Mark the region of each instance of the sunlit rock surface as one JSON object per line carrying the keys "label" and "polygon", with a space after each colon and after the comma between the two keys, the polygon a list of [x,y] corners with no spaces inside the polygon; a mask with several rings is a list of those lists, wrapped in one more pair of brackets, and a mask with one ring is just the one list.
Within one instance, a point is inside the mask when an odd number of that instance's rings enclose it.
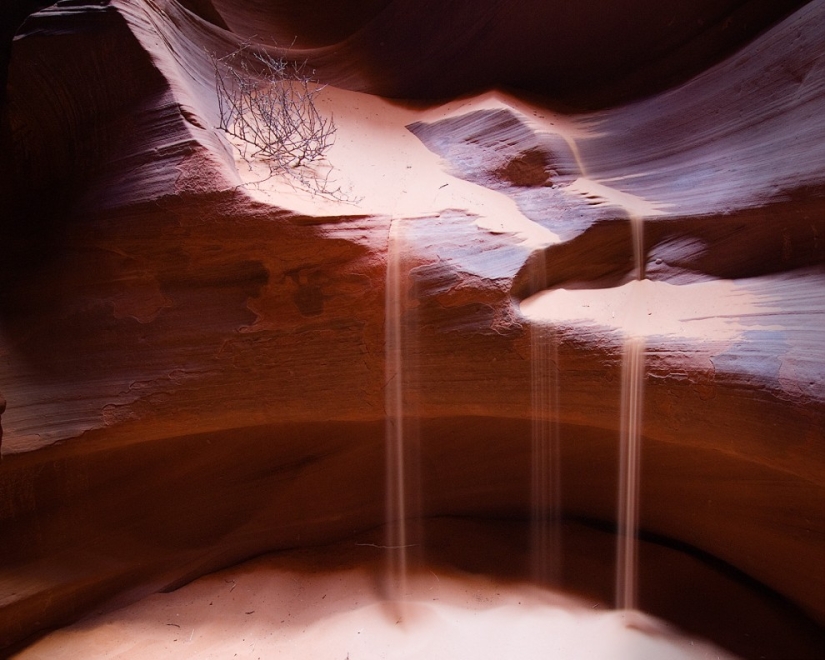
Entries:
{"label": "sunlit rock surface", "polygon": [[[519,25],[541,31],[525,2],[505,18],[503,3],[460,31],[467,44],[446,31],[411,52],[427,10],[404,2],[364,2],[346,16],[315,23],[308,10],[224,0],[64,2],[30,17],[13,43],[3,115],[0,391],[5,399],[0,477],[0,649],[99,608],[130,601],[264,552],[342,540],[384,523],[387,267],[394,255],[404,272],[399,298],[404,404],[420,443],[420,514],[441,525],[429,553],[467,570],[529,578],[525,547],[491,560],[472,543],[461,556],[449,552],[449,519],[510,520],[512,539],[523,539],[530,513],[530,428],[535,416],[557,419],[561,429],[561,504],[567,520],[565,587],[611,606],[613,547],[586,539],[609,532],[615,522],[621,350],[625,335],[642,335],[647,345],[641,479],[641,532],[649,548],[640,565],[640,607],[744,655],[818,657],[825,607],[825,2],[757,4],[702,3],[671,17],[656,3],[617,3],[632,20],[610,57],[587,47],[610,38],[618,22],[611,14],[559,13],[575,41],[519,37],[524,49],[506,49]],[[301,32],[293,47],[328,83],[318,107],[334,116],[339,130],[325,170],[340,196],[311,194],[243,159],[219,129],[211,53],[225,54],[250,35],[268,34],[284,45]],[[602,109],[567,115],[513,93],[491,91],[420,107],[375,96],[448,96],[491,84],[511,85]],[[532,404],[534,338],[556,342],[559,409],[537,411]],[[637,282],[630,225],[641,225],[645,281]],[[391,227],[402,254],[388,254]]]}

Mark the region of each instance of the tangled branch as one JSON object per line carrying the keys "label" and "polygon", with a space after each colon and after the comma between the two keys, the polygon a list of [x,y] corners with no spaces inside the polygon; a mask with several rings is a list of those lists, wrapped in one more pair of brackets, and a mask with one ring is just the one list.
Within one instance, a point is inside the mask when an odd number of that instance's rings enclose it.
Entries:
{"label": "tangled branch", "polygon": [[319,180],[300,169],[304,166],[321,160],[334,142],[336,129],[333,119],[323,117],[316,107],[315,99],[322,89],[305,72],[305,66],[255,51],[247,57],[245,45],[223,57],[212,56],[214,66],[220,123],[219,128],[242,142],[242,157],[246,159],[258,158],[266,161],[272,174],[286,173],[314,191],[334,195],[339,191],[327,190],[327,179]]}

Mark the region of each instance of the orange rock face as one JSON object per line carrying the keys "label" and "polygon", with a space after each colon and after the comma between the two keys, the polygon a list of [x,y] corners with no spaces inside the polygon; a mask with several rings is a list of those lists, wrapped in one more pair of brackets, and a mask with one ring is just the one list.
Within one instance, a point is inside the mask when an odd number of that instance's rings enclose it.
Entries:
{"label": "orange rock face", "polygon": [[[671,16],[661,3],[614,3],[619,15],[528,2],[429,8],[399,0],[360,2],[348,15],[315,20],[321,6],[217,0],[64,2],[29,17],[14,41],[2,111],[0,341],[0,648],[14,648],[41,631],[269,551],[331,543],[384,525],[388,428],[401,426],[407,443],[409,515],[422,520],[424,557],[470,570],[527,578],[535,429],[549,423],[558,430],[557,491],[566,530],[563,542],[564,587],[611,604],[612,545],[617,506],[622,344],[628,334],[645,340],[640,492],[640,607],[745,655],[817,657],[825,616],[825,120],[825,3],[695,3]],[[293,47],[330,86],[320,92],[317,106],[337,123],[336,141],[319,171],[340,195],[315,192],[246,158],[220,129],[211,53],[228,53],[250,35],[266,34],[284,45],[300,30]],[[472,538],[507,536],[511,546],[460,542],[466,526],[483,523]],[[449,99],[425,106],[383,100],[382,95]],[[493,90],[449,100],[465,91],[515,85],[534,96]],[[549,109],[558,102],[599,109],[571,114]],[[551,382],[553,395],[536,397],[542,378]],[[445,26],[422,37],[423,24]],[[706,606],[729,602],[736,613]]]}

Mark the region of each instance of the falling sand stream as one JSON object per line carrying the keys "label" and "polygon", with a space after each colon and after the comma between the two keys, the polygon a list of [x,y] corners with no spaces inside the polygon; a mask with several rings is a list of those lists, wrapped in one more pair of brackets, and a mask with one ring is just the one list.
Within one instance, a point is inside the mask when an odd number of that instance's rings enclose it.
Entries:
{"label": "falling sand stream", "polygon": [[397,219],[391,222],[388,241],[385,304],[385,401],[386,417],[385,438],[386,478],[387,568],[385,594],[389,600],[401,603],[407,594],[410,557],[410,548],[420,545],[420,531],[415,523],[420,519],[419,454],[419,442],[416,420],[417,409],[411,399],[411,385],[415,371],[416,336],[409,326],[412,322],[405,303],[409,281],[404,260],[403,224]]}
{"label": "falling sand stream", "polygon": [[[534,579],[545,584],[561,577],[560,517],[561,503],[559,425],[558,338],[551,324],[537,322],[532,326],[531,349],[532,458],[531,468],[532,558]],[[617,507],[617,531],[615,600],[617,609],[635,609],[637,605],[637,584],[640,462],[645,353],[644,335],[636,330],[643,318],[641,288],[630,287],[631,295],[624,313],[627,322],[622,351],[621,391]],[[590,180],[575,143],[571,138],[568,142],[581,174],[571,188],[591,198],[601,197],[625,209],[629,216],[634,270],[637,282],[645,279],[645,260],[642,215],[657,213],[655,208],[636,208],[644,201]],[[537,292],[544,288],[546,273],[545,255],[541,252],[532,271],[532,289]]]}
{"label": "falling sand stream", "polygon": [[[621,380],[621,394],[617,542],[616,607],[623,609],[635,609],[637,605],[638,528],[639,522],[639,489],[645,342],[643,337],[631,331],[624,338]],[[635,270],[639,281],[645,278],[642,219],[631,215],[631,225]],[[631,329],[641,313],[639,306],[639,292],[637,291],[630,300],[627,312]]]}
{"label": "falling sand stream", "polygon": [[[644,393],[645,338],[642,332],[636,330],[642,322],[641,289],[632,288],[625,315],[628,322],[623,344],[621,382],[619,470],[617,521],[616,607],[622,609],[637,609],[638,530],[639,516],[642,413]],[[625,209],[630,221],[633,262],[637,282],[646,278],[643,227],[642,215],[658,215],[659,209],[641,199],[589,179],[575,140],[567,139],[581,176],[571,187],[586,195],[602,197]]]}
{"label": "falling sand stream", "polygon": [[[418,447],[412,391],[415,355],[415,330],[406,299],[410,285],[409,264],[405,263],[405,224],[397,218],[390,223],[388,238],[385,302],[386,515],[387,531],[385,550],[387,558],[385,596],[392,601],[403,603],[409,587],[410,549],[420,545],[421,539],[415,523],[419,518]],[[533,579],[540,584],[560,584],[562,580],[560,435],[559,338],[552,323],[536,323],[531,330],[531,399],[532,419],[531,442],[531,550]],[[635,609],[637,605],[637,586],[640,462],[645,342],[643,336],[634,330],[637,320],[641,320],[641,289],[630,297],[625,314],[629,322],[623,345],[621,388],[619,475],[617,522],[616,605],[619,609]],[[612,198],[613,202],[625,208],[630,218],[633,259],[637,281],[645,279],[642,213],[636,213],[627,196],[588,179],[577,152],[573,150],[582,175],[579,181],[585,191]],[[545,288],[547,268],[544,251],[540,251],[533,268],[533,290]]]}
{"label": "falling sand stream", "polygon": [[[531,341],[531,406],[532,410],[531,451],[531,550],[533,579],[544,584],[561,582],[561,505],[559,403],[558,340],[555,329],[549,324],[536,323],[532,328]],[[534,289],[542,288],[546,270],[545,256],[542,251],[533,270],[535,278]]]}
{"label": "falling sand stream", "polygon": [[387,582],[387,596],[393,600],[402,600],[407,588],[407,508],[406,503],[403,388],[403,351],[402,308],[403,287],[401,266],[402,254],[399,222],[392,222],[389,230],[385,301],[385,351],[386,463],[386,499],[388,567]]}

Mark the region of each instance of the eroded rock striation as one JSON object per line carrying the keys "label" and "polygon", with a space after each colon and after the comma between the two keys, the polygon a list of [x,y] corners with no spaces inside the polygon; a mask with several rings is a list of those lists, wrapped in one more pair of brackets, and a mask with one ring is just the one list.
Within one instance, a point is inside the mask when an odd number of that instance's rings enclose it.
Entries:
{"label": "eroded rock striation", "polygon": [[[537,419],[559,423],[562,509],[567,522],[605,531],[615,524],[621,357],[624,335],[639,334],[646,343],[640,526],[653,558],[675,550],[757,594],[723,629],[686,589],[642,576],[641,606],[743,653],[808,653],[820,642],[825,621],[825,110],[825,3],[695,3],[672,17],[657,3],[615,3],[630,21],[611,58],[589,48],[616,32],[616,16],[544,3],[533,23],[534,3],[495,3],[463,29],[464,5],[422,7],[398,0],[363,2],[345,16],[314,20],[318,6],[208,0],[64,1],[30,16],[14,38],[2,115],[3,193],[0,389],[5,397],[0,483],[0,649],[101,606],[122,603],[268,551],[329,543],[384,523],[388,364],[403,365],[403,408],[420,449],[420,515],[425,519],[530,520],[531,429]],[[318,105],[339,128],[324,171],[340,195],[307,191],[245,159],[220,130],[212,59],[263,33],[309,60],[325,83]],[[559,405],[539,411],[532,396],[540,341],[552,341]],[[521,86],[544,99],[492,90],[423,107],[378,96],[447,97],[493,85]],[[614,569],[604,553],[567,581],[597,599],[612,597],[581,576]],[[548,109],[547,98],[599,108],[572,114]],[[445,31],[418,39],[429,14],[441,16]],[[402,340],[400,354],[387,355],[387,326],[392,322]],[[709,601],[722,592],[718,576],[694,587]],[[545,23],[570,34],[556,42],[533,34]],[[633,228],[641,229],[642,283],[633,245]],[[666,575],[669,560],[649,560],[650,575]],[[387,289],[391,262],[402,276]],[[638,38],[648,18],[661,26]]]}

